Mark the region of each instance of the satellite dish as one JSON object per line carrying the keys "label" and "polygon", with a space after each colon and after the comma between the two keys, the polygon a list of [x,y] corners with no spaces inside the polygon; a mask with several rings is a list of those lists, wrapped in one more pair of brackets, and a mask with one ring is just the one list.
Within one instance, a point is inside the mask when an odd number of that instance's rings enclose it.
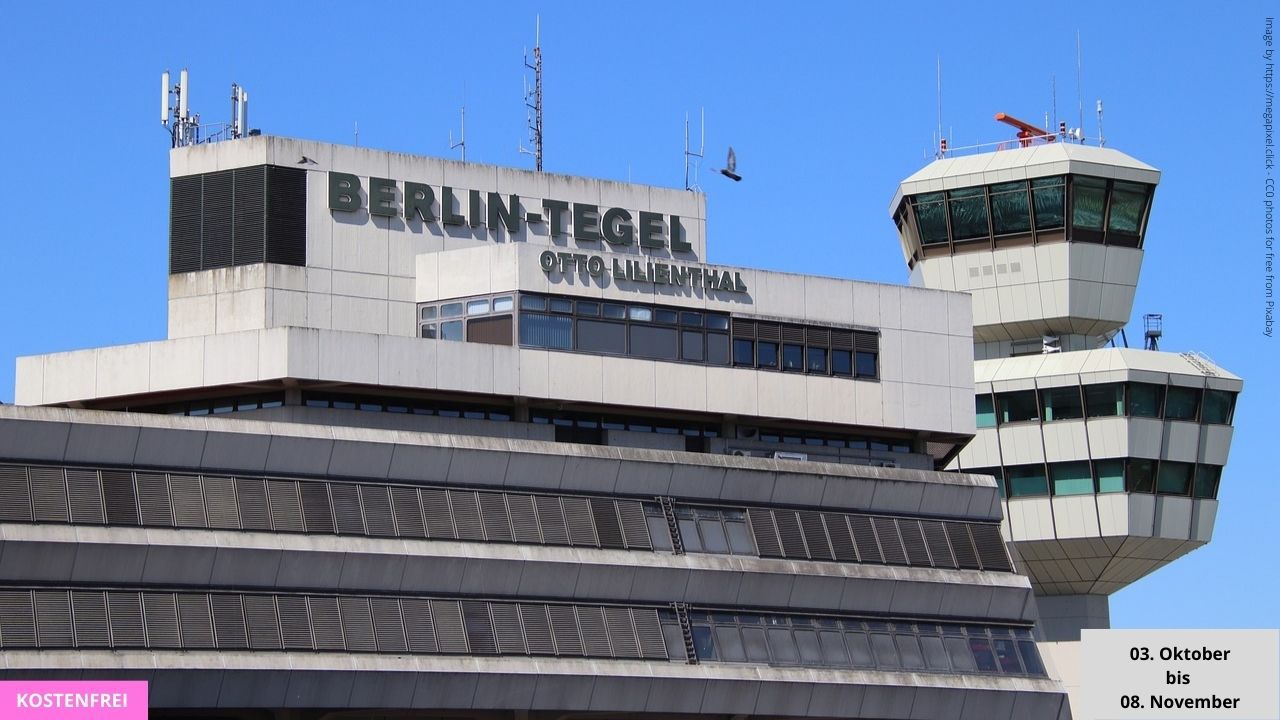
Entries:
{"label": "satellite dish", "polygon": [[726,167],[718,171],[723,175],[736,182],[743,178],[736,172],[736,153],[730,145],[728,152],[726,163]]}

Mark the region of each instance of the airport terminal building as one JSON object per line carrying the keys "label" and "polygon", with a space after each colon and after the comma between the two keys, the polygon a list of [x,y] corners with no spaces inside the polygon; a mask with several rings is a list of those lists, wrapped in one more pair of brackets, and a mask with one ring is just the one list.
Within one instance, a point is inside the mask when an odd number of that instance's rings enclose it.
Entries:
{"label": "airport terminal building", "polygon": [[167,339],[18,359],[16,405],[0,408],[0,635],[5,677],[146,679],[155,717],[310,719],[341,713],[404,718],[750,717],[999,719],[1071,717],[1064,688],[1037,648],[1035,589],[1000,533],[1007,503],[992,476],[942,470],[992,464],[959,455],[975,434],[974,321],[969,294],[709,264],[705,196],[695,193],[263,136],[172,150]]}

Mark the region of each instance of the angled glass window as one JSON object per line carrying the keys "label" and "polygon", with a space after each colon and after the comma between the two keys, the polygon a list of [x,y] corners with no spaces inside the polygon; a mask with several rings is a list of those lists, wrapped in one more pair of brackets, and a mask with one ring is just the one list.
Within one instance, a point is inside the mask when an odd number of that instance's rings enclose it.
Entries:
{"label": "angled glass window", "polygon": [[749,662],[768,663],[770,659],[768,644],[764,628],[759,627],[742,627],[742,634],[743,640]]}
{"label": "angled glass window", "polygon": [[1124,470],[1125,461],[1121,459],[1106,459],[1104,460],[1097,460],[1093,462],[1097,491],[1100,493],[1125,492]]}
{"label": "angled glass window", "polygon": [[1201,392],[1200,388],[1195,388],[1176,386],[1170,386],[1167,391],[1164,416],[1166,420],[1182,420],[1195,421],[1198,416]]}
{"label": "angled glass window", "polygon": [[1218,490],[1222,468],[1223,467],[1201,464],[1196,467],[1194,490],[1194,498],[1216,498]]}
{"label": "angled glass window", "polygon": [[1127,387],[1128,415],[1136,417],[1148,417],[1157,418],[1161,416],[1164,400],[1165,386],[1146,383],[1129,383]]}
{"label": "angled glass window", "polygon": [[1094,484],[1088,461],[1055,463],[1049,465],[1054,495],[1071,495],[1090,494],[1094,492]]}
{"label": "angled glass window", "polygon": [[1204,393],[1201,422],[1211,424],[1224,424],[1228,425],[1232,424],[1235,397],[1235,393],[1223,390],[1207,389]]}
{"label": "angled glass window", "polygon": [[1126,460],[1126,488],[1128,492],[1149,494],[1154,492],[1155,486],[1155,460],[1131,458]]}
{"label": "angled glass window", "polygon": [[992,224],[996,236],[1009,234],[1030,232],[1031,219],[1026,181],[1017,181],[1006,183],[995,184],[990,187],[991,197]]}
{"label": "angled glass window", "polygon": [[1032,390],[998,393],[996,399],[997,403],[999,424],[1039,420],[1039,413],[1036,403],[1036,393]]}
{"label": "angled glass window", "polygon": [[915,196],[913,200],[917,222],[919,226],[922,245],[947,244],[948,238],[945,211],[944,197],[943,193],[930,193]]}
{"label": "angled glass window", "polygon": [[1031,180],[1032,193],[1035,216],[1035,230],[1051,230],[1064,228],[1064,179],[1061,175],[1056,177],[1038,178]]}
{"label": "angled glass window", "polygon": [[1124,383],[1109,383],[1108,384],[1090,385],[1084,385],[1086,411],[1087,417],[1108,417],[1124,415]]}
{"label": "angled glass window", "polygon": [[992,396],[988,394],[982,394],[975,397],[976,411],[976,426],[979,428],[988,428],[996,426],[996,417],[994,407],[994,401]]}
{"label": "angled glass window", "polygon": [[1106,183],[1104,179],[1085,176],[1074,176],[1072,180],[1072,227],[1091,230],[1102,230],[1105,210],[1106,188]]}
{"label": "angled glass window", "polygon": [[1184,496],[1190,495],[1192,479],[1195,467],[1192,463],[1160,461],[1156,490],[1158,494]]}
{"label": "angled glass window", "polygon": [[1108,225],[1109,231],[1133,235],[1138,234],[1148,195],[1148,186],[1140,184],[1119,181],[1115,181],[1112,188],[1111,203]]}
{"label": "angled glass window", "polygon": [[1045,496],[1050,494],[1045,474],[1044,466],[1039,464],[1012,466],[1005,467],[1005,480],[1010,498],[1024,497]]}
{"label": "angled glass window", "polygon": [[984,186],[954,189],[948,192],[950,218],[953,236],[956,241],[990,236],[990,230],[988,223],[987,203]]}
{"label": "angled glass window", "polygon": [[747,657],[738,628],[734,625],[718,625],[715,629],[715,640],[719,650],[721,659],[732,662],[747,662]]}
{"label": "angled glass window", "polygon": [[691,627],[696,657],[700,660],[714,660],[718,659],[717,657],[710,627],[702,625],[695,625]]}
{"label": "angled glass window", "polygon": [[1047,422],[1071,419],[1079,419],[1083,417],[1083,410],[1079,386],[1075,385],[1040,390],[1043,409],[1043,420]]}

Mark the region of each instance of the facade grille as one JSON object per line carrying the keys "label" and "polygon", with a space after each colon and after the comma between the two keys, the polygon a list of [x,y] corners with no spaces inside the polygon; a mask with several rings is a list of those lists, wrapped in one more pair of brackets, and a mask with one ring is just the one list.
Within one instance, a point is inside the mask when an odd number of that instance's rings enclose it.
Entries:
{"label": "facade grille", "polygon": [[294,168],[262,165],[172,178],[170,214],[170,274],[268,262],[301,266],[306,265],[306,171]]}

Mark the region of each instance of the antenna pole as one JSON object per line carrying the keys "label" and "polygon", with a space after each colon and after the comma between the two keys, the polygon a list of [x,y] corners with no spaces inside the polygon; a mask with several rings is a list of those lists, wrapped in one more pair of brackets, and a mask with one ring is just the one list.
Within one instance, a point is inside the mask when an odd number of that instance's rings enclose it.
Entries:
{"label": "antenna pole", "polygon": [[450,149],[461,149],[461,162],[466,163],[465,136],[465,103],[460,109],[461,127],[459,140],[456,143],[452,141],[452,135],[450,132]]}
{"label": "antenna pole", "polygon": [[359,135],[358,120],[354,122],[354,143],[356,147],[359,147]]}
{"label": "antenna pole", "polygon": [[540,172],[543,170],[543,68],[540,44],[540,16],[536,18],[535,45],[533,52],[534,60],[531,65],[526,54],[524,62],[525,68],[534,70],[534,87],[531,93],[528,89],[526,79],[525,101],[528,112],[528,127],[530,139],[535,149],[531,152],[520,146],[520,152],[535,155],[535,169]]}
{"label": "antenna pole", "polygon": [[1083,128],[1083,112],[1082,89],[1082,58],[1080,36],[1080,31],[1077,30],[1077,89],[1078,111],[1078,127]]}
{"label": "antenna pole", "polygon": [[700,113],[700,149],[696,152],[692,151],[689,142],[689,118],[687,112],[685,119],[685,147],[684,152],[685,174],[685,190],[690,191],[695,190],[697,186],[697,172],[698,166],[696,162],[692,163],[694,170],[694,177],[691,183],[690,176],[691,158],[703,159],[705,152],[705,108],[701,108]]}
{"label": "antenna pole", "polygon": [[1105,137],[1103,131],[1103,103],[1100,98],[1097,102],[1097,118],[1098,122],[1099,144],[1100,148],[1105,146]]}
{"label": "antenna pole", "polygon": [[[944,137],[942,131],[942,79],[940,53],[936,58],[937,64],[937,137],[941,139]],[[943,155],[940,143],[936,157],[940,159]]]}

